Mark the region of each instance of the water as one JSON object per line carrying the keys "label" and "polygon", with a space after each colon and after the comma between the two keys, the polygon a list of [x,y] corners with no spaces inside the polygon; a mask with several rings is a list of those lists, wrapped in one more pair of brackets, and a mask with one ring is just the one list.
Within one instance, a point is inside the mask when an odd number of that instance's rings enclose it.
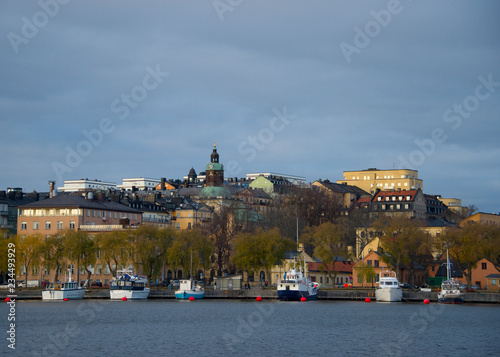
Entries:
{"label": "water", "polygon": [[500,305],[455,305],[395,303],[374,303],[336,301],[298,302],[218,300],[187,301],[165,300],[131,301],[84,300],[63,302],[23,301],[16,304],[16,352],[7,347],[8,305],[4,303],[0,313],[4,335],[0,353],[23,356],[125,356],[129,355],[152,356],[180,355],[213,356],[300,356],[306,355],[351,356],[367,355],[376,356],[467,356],[471,355],[498,356],[500,349]]}

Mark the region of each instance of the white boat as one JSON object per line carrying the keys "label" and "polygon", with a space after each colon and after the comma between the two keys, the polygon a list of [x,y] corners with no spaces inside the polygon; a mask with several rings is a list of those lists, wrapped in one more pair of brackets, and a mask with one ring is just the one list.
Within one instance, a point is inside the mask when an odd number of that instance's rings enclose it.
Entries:
{"label": "white boat", "polygon": [[82,288],[77,281],[73,281],[71,277],[71,270],[68,270],[68,280],[65,282],[53,282],[48,284],[45,290],[42,291],[42,300],[62,300],[66,299],[70,300],[83,299],[86,290]]}
{"label": "white boat", "polygon": [[179,289],[175,293],[175,297],[178,299],[189,299],[191,296],[195,299],[202,299],[205,293],[204,288],[191,279],[187,279],[185,280],[180,280]]}
{"label": "white boat", "polygon": [[292,268],[287,272],[286,272],[283,279],[278,281],[277,290],[279,300],[284,301],[300,301],[302,297],[306,298],[308,300],[317,300],[318,296],[318,285],[310,281],[300,268],[298,269]]}
{"label": "white boat", "polygon": [[448,250],[447,248],[447,279],[442,282],[440,291],[438,294],[438,300],[440,303],[453,304],[463,304],[463,295],[461,292],[459,287],[460,283],[453,278],[450,277],[450,264]]}
{"label": "white boat", "polygon": [[375,295],[376,301],[383,302],[401,302],[403,294],[402,290],[399,286],[398,280],[394,271],[388,270],[390,271],[381,271],[379,274],[379,285],[375,291]]}
{"label": "white boat", "polygon": [[117,270],[117,277],[112,280],[110,284],[110,300],[122,300],[123,298],[135,300],[142,299],[147,299],[150,292],[150,288],[146,287],[147,280],[146,277],[133,276],[133,271],[129,270]]}

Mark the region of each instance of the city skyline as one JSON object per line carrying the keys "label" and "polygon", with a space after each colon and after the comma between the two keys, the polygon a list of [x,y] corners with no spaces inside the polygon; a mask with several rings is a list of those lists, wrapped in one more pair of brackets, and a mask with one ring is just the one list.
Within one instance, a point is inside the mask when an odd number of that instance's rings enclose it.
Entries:
{"label": "city skyline", "polygon": [[364,1],[351,4],[328,1],[308,2],[212,1],[197,4],[173,2],[75,2],[48,0],[22,4],[6,3],[0,16],[1,44],[0,126],[2,142],[0,189],[22,187],[25,192],[48,190],[47,180],[55,180],[60,187],[64,180],[87,178],[120,183],[124,177],[183,178],[193,166],[198,174],[206,166],[215,139],[226,177],[243,177],[248,173],[269,171],[306,177],[308,183],[318,179],[341,180],[343,171],[355,170],[405,168],[418,170],[425,193],[460,198],[464,206],[474,204],[483,212],[499,212],[495,197],[500,196],[500,176],[497,114],[500,108],[499,23],[500,3],[487,1],[472,5],[467,2]]}

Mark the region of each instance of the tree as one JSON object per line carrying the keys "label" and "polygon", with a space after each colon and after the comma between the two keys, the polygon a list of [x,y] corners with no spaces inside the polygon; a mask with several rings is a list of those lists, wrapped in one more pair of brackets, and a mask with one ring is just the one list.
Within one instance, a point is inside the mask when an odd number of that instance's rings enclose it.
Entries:
{"label": "tree", "polygon": [[295,242],[280,235],[278,228],[267,231],[260,229],[253,233],[243,233],[239,234],[235,241],[235,252],[232,258],[233,262],[237,268],[250,272],[255,270],[262,269],[266,271],[266,276],[270,278],[270,270],[276,265],[280,264],[285,257],[285,253],[290,250],[295,248]]}
{"label": "tree", "polygon": [[400,216],[393,216],[391,217],[385,216],[374,222],[374,228],[378,231],[382,232],[380,239],[381,247],[383,251],[381,258],[387,265],[395,271],[399,280],[403,280],[401,272],[403,267],[407,267],[411,269],[414,265],[412,253],[423,254],[430,253],[430,247],[423,243],[426,241],[426,234],[421,227],[422,223],[418,220]]}
{"label": "tree", "polygon": [[106,263],[110,270],[112,276],[117,276],[117,271],[121,265],[122,267],[129,262],[132,256],[132,243],[129,231],[114,231],[97,234],[96,241],[100,254],[101,259]]}
{"label": "tree", "polygon": [[30,266],[35,266],[39,264],[41,259],[40,253],[40,249],[43,242],[43,238],[37,234],[29,235],[25,237],[19,235],[16,240],[16,250],[18,254],[18,260],[21,262],[25,269],[26,275],[26,280],[28,280]]}
{"label": "tree", "polygon": [[357,272],[359,277],[361,277],[363,284],[362,286],[364,287],[364,282],[371,282],[372,288],[373,286],[375,276],[376,278],[376,273],[374,269],[371,265],[368,265],[363,262],[361,262],[358,267],[356,267]]}
{"label": "tree", "polygon": [[198,268],[209,269],[211,262],[210,258],[212,254],[212,242],[201,230],[197,229],[185,231],[177,233],[172,243],[167,252],[168,261],[176,272],[178,267],[180,267],[185,271],[190,271],[190,278],[192,277],[191,264],[195,272]]}
{"label": "tree", "polygon": [[43,256],[43,263],[45,267],[48,271],[55,269],[55,281],[58,281],[59,277],[59,272],[63,266],[63,263],[65,259],[65,254],[66,250],[64,242],[64,233],[57,233],[47,238],[43,243],[41,247],[41,256]]}
{"label": "tree", "polygon": [[468,222],[461,228],[448,229],[442,238],[442,246],[443,250],[448,249],[450,257],[457,263],[459,268],[466,277],[468,287],[471,288],[472,276],[472,270],[477,267],[477,262],[491,254],[492,250],[490,250],[491,242],[495,242],[495,235],[498,234],[495,227],[491,225],[473,222]]}
{"label": "tree", "polygon": [[175,232],[172,228],[162,229],[152,226],[147,226],[143,225],[137,229],[130,231],[133,238],[133,246],[136,270],[142,265],[142,271],[147,276],[149,281],[154,277],[160,275],[162,267],[167,261],[167,252],[172,243],[175,236]]}
{"label": "tree", "polygon": [[71,261],[76,263],[77,271],[77,279],[79,282],[79,275],[80,267],[83,266],[86,272],[86,282],[88,283],[93,272],[91,267],[95,267],[97,260],[97,255],[98,247],[93,236],[91,236],[86,232],[81,231],[67,230],[64,234],[65,245],[68,252],[68,257]]}
{"label": "tree", "polygon": [[[15,238],[10,236],[7,230],[1,229],[0,232],[0,284],[3,284],[9,277],[9,259],[13,258],[9,258],[9,247],[10,249],[9,243],[15,243]],[[11,264],[14,261],[10,260]]]}
{"label": "tree", "polygon": [[[338,224],[334,224],[330,222],[326,222],[318,226],[306,228],[306,232],[302,237],[304,241],[310,242],[314,248],[314,255],[321,260],[323,268],[327,273],[331,281],[336,281],[337,272],[335,270],[335,262],[342,260],[348,255],[347,246],[345,242],[346,234],[345,226]],[[333,264],[333,269],[330,269],[329,264]]]}

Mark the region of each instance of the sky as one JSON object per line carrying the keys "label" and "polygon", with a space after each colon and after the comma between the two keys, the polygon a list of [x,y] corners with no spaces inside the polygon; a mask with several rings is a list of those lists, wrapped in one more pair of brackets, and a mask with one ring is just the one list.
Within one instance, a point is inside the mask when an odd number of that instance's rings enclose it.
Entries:
{"label": "sky", "polygon": [[417,169],[426,193],[462,199],[463,206],[474,204],[483,212],[500,212],[500,145],[499,141],[500,85],[500,3],[496,1],[303,1],[215,0],[193,1],[113,1],[42,0],[38,1],[3,1],[0,7],[0,131],[1,139],[0,188],[22,187],[25,192],[48,191],[48,180],[55,180],[58,187],[66,180],[89,178],[121,184],[124,177],[181,178],[193,167],[197,172],[204,171],[215,141],[227,177],[242,177],[251,172],[272,172],[302,176],[309,182],[320,179],[339,180],[347,170],[407,168]]}

